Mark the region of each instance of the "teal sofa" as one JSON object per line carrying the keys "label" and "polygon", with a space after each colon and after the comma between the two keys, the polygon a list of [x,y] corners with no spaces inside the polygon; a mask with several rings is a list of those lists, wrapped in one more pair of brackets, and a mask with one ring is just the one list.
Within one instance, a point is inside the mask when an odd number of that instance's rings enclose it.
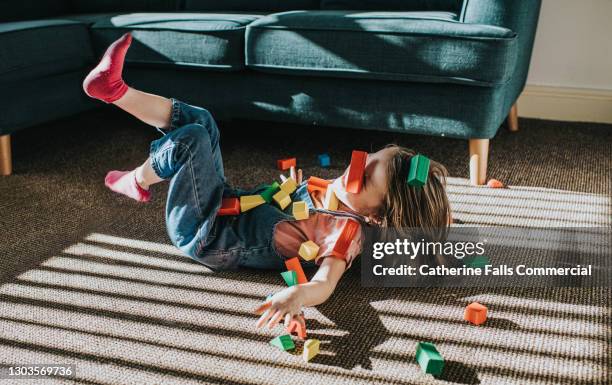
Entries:
{"label": "teal sofa", "polygon": [[126,59],[125,77],[129,85],[208,107],[218,119],[240,118],[400,132],[468,139],[472,183],[481,184],[485,181],[489,142],[511,111],[525,84],[540,7],[540,0],[185,0],[37,0],[0,1],[0,103],[0,173],[10,174],[10,134],[20,129],[103,105],[86,97],[81,88],[81,80],[111,42],[129,30],[135,39]]}

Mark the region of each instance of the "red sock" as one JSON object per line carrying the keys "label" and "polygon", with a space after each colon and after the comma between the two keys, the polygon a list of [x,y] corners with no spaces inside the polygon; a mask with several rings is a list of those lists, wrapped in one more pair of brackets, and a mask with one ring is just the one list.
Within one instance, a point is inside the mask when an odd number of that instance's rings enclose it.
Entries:
{"label": "red sock", "polygon": [[105,178],[105,185],[111,190],[127,196],[140,202],[148,202],[151,197],[151,192],[140,187],[136,181],[135,170],[130,171],[112,171],[108,172]]}
{"label": "red sock", "polygon": [[83,88],[86,94],[93,98],[97,98],[106,102],[111,103],[121,98],[127,92],[128,88],[122,78],[122,73],[125,56],[131,44],[132,38],[131,33],[127,33],[110,45],[99,63],[88,75],[83,82]]}

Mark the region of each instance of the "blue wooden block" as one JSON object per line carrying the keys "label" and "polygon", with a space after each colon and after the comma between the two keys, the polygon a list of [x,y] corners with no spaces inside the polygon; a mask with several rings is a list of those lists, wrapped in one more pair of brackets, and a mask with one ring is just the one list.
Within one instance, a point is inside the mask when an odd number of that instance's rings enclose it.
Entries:
{"label": "blue wooden block", "polygon": [[318,161],[319,159],[320,166],[325,168],[330,166],[331,164],[331,160],[329,155],[327,154],[321,154],[319,155],[318,156]]}

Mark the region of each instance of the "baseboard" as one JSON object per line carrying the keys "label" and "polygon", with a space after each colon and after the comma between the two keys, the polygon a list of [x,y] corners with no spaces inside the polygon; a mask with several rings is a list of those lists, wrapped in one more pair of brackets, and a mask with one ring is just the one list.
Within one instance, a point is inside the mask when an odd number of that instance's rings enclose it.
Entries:
{"label": "baseboard", "polygon": [[518,101],[518,110],[519,116],[524,117],[566,121],[576,121],[606,123],[612,123],[612,90],[604,90],[545,86],[527,85],[525,88]]}

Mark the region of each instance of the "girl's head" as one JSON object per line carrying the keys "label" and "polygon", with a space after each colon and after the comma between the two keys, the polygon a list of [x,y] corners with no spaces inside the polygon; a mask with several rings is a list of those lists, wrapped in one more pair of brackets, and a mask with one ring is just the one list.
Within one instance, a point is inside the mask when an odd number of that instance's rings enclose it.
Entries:
{"label": "girl's head", "polygon": [[408,173],[410,168],[410,160],[416,153],[412,150],[395,145],[390,145],[377,152],[368,154],[362,190],[358,194],[353,194],[346,191],[346,178],[348,170],[333,182],[334,189],[341,202],[351,209],[383,227],[406,228],[416,228],[431,231],[443,231],[447,228],[450,217],[450,208],[445,189],[445,180],[447,172],[444,166],[437,162],[431,160],[427,184],[420,188],[412,187],[407,184]]}

